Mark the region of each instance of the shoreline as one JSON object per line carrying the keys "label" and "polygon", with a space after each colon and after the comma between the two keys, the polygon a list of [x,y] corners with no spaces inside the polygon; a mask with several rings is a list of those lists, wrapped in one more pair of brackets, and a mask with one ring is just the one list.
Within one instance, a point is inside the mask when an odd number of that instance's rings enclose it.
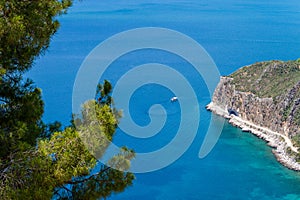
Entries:
{"label": "shoreline", "polygon": [[249,132],[258,137],[266,141],[268,146],[273,147],[272,152],[275,156],[278,162],[279,162],[286,167],[292,170],[296,171],[300,171],[300,163],[296,162],[286,151],[287,148],[290,148],[292,152],[298,153],[297,147],[294,147],[292,141],[286,136],[280,133],[278,133],[264,127],[261,127],[239,117],[233,115],[229,115],[227,111],[211,102],[206,107],[206,109],[212,112],[229,120],[229,123],[245,132]]}

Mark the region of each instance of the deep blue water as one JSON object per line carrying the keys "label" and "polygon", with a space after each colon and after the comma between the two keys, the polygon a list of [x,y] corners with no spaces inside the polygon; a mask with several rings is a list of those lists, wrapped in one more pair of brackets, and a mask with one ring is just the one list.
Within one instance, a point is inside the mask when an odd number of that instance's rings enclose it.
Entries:
{"label": "deep blue water", "polygon": [[[76,2],[67,15],[59,18],[61,22],[61,28],[53,38],[51,45],[46,54],[37,60],[34,68],[30,71],[29,75],[43,91],[43,97],[46,103],[44,119],[48,122],[58,120],[67,125],[70,119],[72,108],[72,91],[76,74],[82,62],[92,49],[102,41],[115,34],[129,29],[143,27],[162,27],[172,29],[183,33],[191,37],[203,46],[214,60],[222,75],[227,75],[241,67],[258,61],[269,60],[294,60],[300,57],[300,4],[297,0],[283,1],[275,0],[271,1],[239,0],[222,1],[218,0],[156,1],[109,1],[87,0],[80,2]],[[158,171],[136,175],[134,185],[121,194],[113,195],[111,199],[221,199],[300,199],[300,175],[281,166],[275,159],[270,148],[266,146],[265,142],[249,134],[243,132],[225,123],[221,137],[212,152],[204,159],[198,159],[198,153],[207,129],[211,114],[204,109],[205,105],[211,101],[204,81],[191,67],[188,63],[176,56],[166,52],[154,50],[141,50],[122,56],[112,64],[101,79],[109,79],[114,85],[125,72],[141,64],[155,62],[171,66],[187,77],[197,94],[201,115],[197,136],[187,152],[179,159],[171,165]],[[136,152],[146,152],[158,149],[166,145],[174,136],[179,125],[180,115],[180,108],[178,104],[170,104],[168,98],[173,95],[171,91],[158,85],[147,85],[137,90],[131,98],[130,107],[131,114],[136,123],[140,125],[147,125],[150,121],[148,114],[148,110],[152,104],[162,104],[168,113],[168,118],[165,126],[160,133],[149,139],[138,139],[127,135],[119,130],[114,141],[119,146],[125,145],[134,148]],[[218,119],[213,123],[219,123]]]}

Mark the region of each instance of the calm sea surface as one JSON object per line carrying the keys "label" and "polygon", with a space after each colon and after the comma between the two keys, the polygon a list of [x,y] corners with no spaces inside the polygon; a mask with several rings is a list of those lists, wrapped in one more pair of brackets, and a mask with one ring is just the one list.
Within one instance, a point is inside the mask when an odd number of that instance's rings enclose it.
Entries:
{"label": "calm sea surface", "polygon": [[[162,1],[154,0],[126,1],[86,0],[81,2],[76,2],[67,15],[59,18],[61,22],[61,28],[53,38],[51,45],[47,53],[36,61],[35,67],[28,74],[43,91],[43,97],[46,103],[44,119],[48,122],[58,120],[67,125],[70,121],[72,101],[72,90],[77,71],[85,57],[98,44],[114,34],[130,29],[142,27],[162,27],[172,29],[183,33],[191,37],[203,46],[214,60],[222,75],[227,75],[241,67],[258,61],[271,60],[294,60],[300,57],[300,4],[298,0],[269,0],[231,0],[227,1],[215,0],[173,0]],[[141,50],[122,56],[112,64],[101,79],[109,79],[113,84],[128,70],[145,63],[153,62],[165,64],[174,68],[184,75],[193,87],[198,96],[201,114],[200,128],[194,141],[186,153],[170,166],[155,172],[136,175],[134,185],[121,194],[114,195],[109,199],[118,200],[141,199],[145,200],[160,199],[192,199],[197,200],[208,199],[234,199],[293,200],[300,199],[300,174],[286,169],[276,162],[270,148],[266,146],[265,142],[249,134],[232,127],[226,123],[219,141],[211,153],[204,159],[198,159],[198,153],[207,129],[211,114],[204,109],[205,105],[211,101],[205,84],[202,78],[194,72],[189,64],[177,56],[162,51],[148,50]],[[114,141],[118,145],[124,145],[134,148],[136,152],[146,152],[158,149],[167,144],[174,136],[179,125],[180,115],[180,107],[175,104],[168,104],[169,97],[173,95],[169,90],[158,85],[147,85],[137,90],[132,97],[130,102],[131,114],[136,123],[140,125],[147,125],[150,121],[148,114],[149,107],[154,104],[161,103],[165,105],[168,116],[166,125],[159,134],[149,139],[138,139],[128,136],[119,130]],[[218,119],[213,123],[219,123]]]}

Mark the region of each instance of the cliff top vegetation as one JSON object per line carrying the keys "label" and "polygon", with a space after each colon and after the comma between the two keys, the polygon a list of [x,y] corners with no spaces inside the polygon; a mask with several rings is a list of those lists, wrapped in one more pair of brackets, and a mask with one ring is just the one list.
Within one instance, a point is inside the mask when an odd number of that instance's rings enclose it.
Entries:
{"label": "cliff top vegetation", "polygon": [[285,94],[293,88],[300,80],[300,59],[294,61],[289,61],[285,62],[281,61],[275,61],[259,62],[249,66],[243,67],[232,74],[228,77],[234,78],[232,83],[235,85],[236,90],[244,92],[250,92],[262,98],[275,98]]}

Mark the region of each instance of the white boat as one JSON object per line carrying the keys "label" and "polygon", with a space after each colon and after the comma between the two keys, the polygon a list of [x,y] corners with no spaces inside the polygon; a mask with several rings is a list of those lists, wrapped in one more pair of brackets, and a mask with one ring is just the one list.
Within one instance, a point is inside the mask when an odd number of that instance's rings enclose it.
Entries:
{"label": "white boat", "polygon": [[178,97],[175,96],[170,99],[172,103],[173,102],[174,102],[178,100]]}

